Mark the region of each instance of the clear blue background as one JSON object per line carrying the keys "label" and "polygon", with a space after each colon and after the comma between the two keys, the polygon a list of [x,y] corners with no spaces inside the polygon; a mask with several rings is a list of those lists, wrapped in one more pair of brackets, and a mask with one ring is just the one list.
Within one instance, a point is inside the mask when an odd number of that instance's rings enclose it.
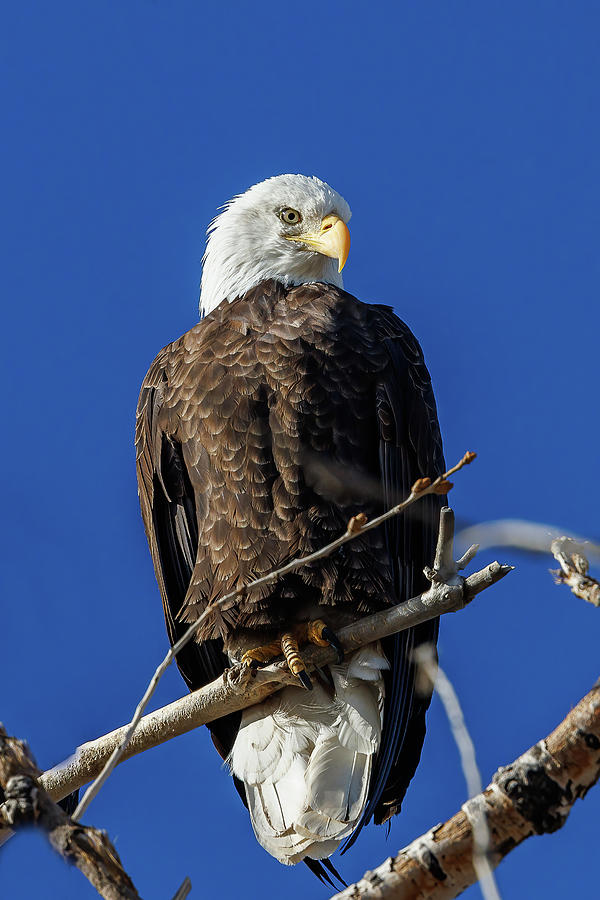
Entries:
{"label": "clear blue background", "polygon": [[[256,181],[280,172],[316,173],[343,193],[353,208],[351,257],[345,272],[346,288],[365,300],[391,303],[421,339],[432,372],[449,461],[473,447],[480,459],[457,478],[451,502],[465,521],[523,516],[594,536],[598,528],[598,410],[599,10],[596,2],[405,2],[203,3],[198,0],[137,0],[36,3],[20,0],[2,10],[2,336],[2,668],[0,714],[9,731],[29,740],[42,768],[60,761],[77,745],[126,721],[166,645],[161,609],[137,505],[132,438],[138,386],[157,350],[195,324],[204,230],[219,204]],[[597,678],[600,613],[551,583],[548,560],[505,551],[500,556],[518,565],[516,573],[441,626],[441,660],[461,696],[485,780],[555,725]],[[195,885],[192,896],[325,898],[330,894],[302,867],[286,870],[264,853],[203,729],[120,766],[89,810],[86,820],[109,831],[144,900],[167,900],[187,874]],[[349,882],[461,806],[465,791],[454,746],[437,699],[432,707],[424,759],[390,837],[372,826],[339,865]],[[600,800],[596,789],[575,810],[561,833],[528,841],[503,863],[497,874],[505,898],[556,897],[598,891],[593,852]],[[40,836],[24,835],[9,842],[0,859],[1,894],[12,899],[96,897],[81,875],[54,857]],[[184,684],[173,670],[159,689],[158,705],[183,694]]]}

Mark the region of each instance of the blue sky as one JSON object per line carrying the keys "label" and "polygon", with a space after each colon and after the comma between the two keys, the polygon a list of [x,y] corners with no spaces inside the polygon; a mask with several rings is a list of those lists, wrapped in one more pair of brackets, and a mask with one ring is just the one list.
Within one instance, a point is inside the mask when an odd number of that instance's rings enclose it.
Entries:
{"label": "blue sky", "polygon": [[[161,609],[137,505],[132,436],[138,387],[157,350],[195,324],[204,232],[218,205],[256,181],[283,171],[317,174],[343,193],[353,209],[351,255],[345,271],[346,288],[362,299],[392,304],[420,338],[432,373],[449,461],[476,448],[478,463],[457,477],[451,500],[459,517],[472,522],[507,516],[549,522],[591,536],[598,535],[598,313],[599,139],[598,5],[591,2],[457,2],[204,4],[190,0],[138,0],[37,3],[19,0],[2,13],[3,217],[1,240],[4,308],[2,487],[3,672],[0,715],[9,731],[29,740],[42,768],[57,763],[77,745],[126,721],[166,645]],[[551,583],[550,561],[499,550],[518,569],[499,586],[441,624],[440,659],[459,692],[485,779],[550,730],[593,683],[597,674],[598,612]],[[329,896],[303,867],[282,868],[256,844],[245,813],[203,729],[121,765],[89,810],[86,820],[108,831],[145,900],[170,897],[187,874],[195,886],[192,898],[216,892],[249,900]],[[369,828],[339,866],[349,882],[458,808],[465,798],[457,755],[437,699],[433,703],[422,764],[387,841],[384,829]],[[600,801],[597,789],[578,805],[562,832],[526,842],[497,871],[504,897],[560,898],[596,885],[589,849]],[[39,835],[11,840],[0,857],[0,884],[6,897],[97,897],[84,878],[54,857]],[[184,684],[173,670],[160,688],[158,705],[182,695]]]}

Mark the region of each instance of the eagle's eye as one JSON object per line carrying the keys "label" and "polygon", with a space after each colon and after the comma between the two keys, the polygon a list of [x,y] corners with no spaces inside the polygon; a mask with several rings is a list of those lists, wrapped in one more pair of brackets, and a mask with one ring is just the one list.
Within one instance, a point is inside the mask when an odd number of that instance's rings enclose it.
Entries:
{"label": "eagle's eye", "polygon": [[300,213],[296,210],[291,208],[283,208],[279,213],[279,217],[284,224],[294,225],[298,224],[302,221],[302,217]]}

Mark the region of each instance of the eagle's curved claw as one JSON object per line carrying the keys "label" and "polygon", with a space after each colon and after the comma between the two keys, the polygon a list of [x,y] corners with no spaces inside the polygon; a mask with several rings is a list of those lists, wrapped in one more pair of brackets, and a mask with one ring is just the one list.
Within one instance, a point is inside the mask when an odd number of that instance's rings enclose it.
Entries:
{"label": "eagle's curved claw", "polygon": [[338,663],[342,663],[344,659],[344,650],[335,632],[321,620],[314,620],[306,623],[306,640],[315,645],[323,647],[330,646],[337,651]]}
{"label": "eagle's curved claw", "polygon": [[338,665],[344,662],[344,649],[339,639],[333,630],[326,626],[322,630],[321,637],[326,640],[331,647],[336,650]]}
{"label": "eagle's curved claw", "polygon": [[265,663],[253,658],[243,659],[243,664],[253,670],[257,669],[262,666],[267,664]]}
{"label": "eagle's curved claw", "polygon": [[296,674],[303,685],[307,690],[313,690],[313,685],[311,680],[306,670],[302,670]]}

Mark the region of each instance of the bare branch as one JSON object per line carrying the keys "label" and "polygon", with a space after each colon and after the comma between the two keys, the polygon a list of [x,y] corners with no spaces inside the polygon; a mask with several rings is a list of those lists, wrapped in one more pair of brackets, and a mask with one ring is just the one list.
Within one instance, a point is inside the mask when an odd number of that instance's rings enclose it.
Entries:
{"label": "bare branch", "polygon": [[[552,833],[562,827],[577,799],[582,798],[598,779],[600,772],[600,684],[596,684],[547,738],[536,744],[510,765],[499,770],[486,790],[468,802],[470,815],[476,806],[488,822],[490,837],[489,860],[494,868],[515,847],[534,834]],[[360,881],[335,896],[332,900],[452,900],[478,879],[473,860],[474,848],[473,833],[469,817],[463,808],[444,824],[436,826],[371,872],[367,872]]]}
{"label": "bare branch", "polygon": [[[477,542],[482,550],[493,547],[509,547],[545,556],[551,549],[552,541],[564,532],[564,527],[518,519],[501,519],[468,526],[460,530],[456,536],[456,541],[459,547],[464,547]],[[581,544],[585,544],[587,558],[600,561],[600,543],[575,534],[571,537]]]}
{"label": "bare branch", "polygon": [[185,877],[184,881],[172,899],[173,900],[184,900],[188,896],[192,889],[192,885],[189,877]]}
{"label": "bare branch", "polygon": [[[477,765],[474,746],[466,726],[458,698],[449,680],[437,663],[434,647],[428,643],[416,648],[413,655],[419,667],[419,679],[417,683],[422,690],[426,682],[425,694],[429,695],[434,685],[446,711],[454,739],[459,751],[469,799],[479,794],[482,789],[481,776]],[[488,858],[490,838],[487,822],[478,806],[467,803],[463,807],[472,826],[474,838],[474,852],[473,863],[485,900],[501,900]],[[477,553],[477,545],[471,546],[459,560],[455,562],[453,552],[454,514],[446,508],[441,511],[439,535],[434,564],[435,571],[431,574],[432,580],[443,578],[447,582],[457,580],[459,572]]]}
{"label": "bare branch", "polygon": [[[144,717],[121,757],[125,759],[222,716],[258,703],[287,684],[297,683],[283,662],[278,662],[257,671],[236,665],[210,684]],[[359,647],[443,614],[463,608],[480,592],[505,576],[512,568],[495,562],[467,578],[455,578],[453,585],[433,580],[428,591],[399,605],[362,619],[340,630],[338,636],[345,650],[351,652]],[[115,749],[121,745],[129,726],[123,727],[79,747],[71,758],[43,774],[42,783],[54,799],[61,799],[96,776]],[[303,659],[309,667],[326,665],[337,658],[336,650],[311,646],[303,650]],[[440,518],[446,519],[453,514],[449,511]]]}
{"label": "bare branch", "polygon": [[97,890],[100,895],[107,900],[139,900],[139,896],[131,880],[123,868],[118,854],[105,833],[93,828],[75,824],[61,808],[55,804],[38,782],[40,773],[25,743],[7,735],[0,725],[0,786],[4,791],[5,801],[0,808],[0,820],[4,826],[14,828],[34,824],[45,829],[52,846],[66,861],[77,866]]}
{"label": "bare branch", "polygon": [[416,501],[429,494],[447,494],[453,485],[447,479],[477,458],[473,451],[467,451],[459,462],[442,475],[432,481],[428,478],[417,479],[407,498],[381,515],[368,522],[362,513],[352,517],[344,534],[318,551],[292,560],[284,566],[246,584],[227,594],[206,608],[168,652],[155,671],[119,744],[115,747],[103,770],[89,787],[80,801],[73,815],[74,820],[80,818],[122,757],[163,674],[179,652],[195,635],[201,626],[217,609],[224,611],[230,609],[250,591],[271,583],[303,566],[330,555],[341,546],[363,533],[373,529],[389,519],[401,513]]}
{"label": "bare branch", "polygon": [[574,595],[591,603],[596,607],[600,606],[600,583],[588,574],[589,564],[585,554],[588,547],[566,536],[553,540],[551,547],[552,554],[562,567],[558,570],[551,570],[557,584],[563,583],[568,585]]}
{"label": "bare branch", "polygon": [[[458,697],[449,679],[436,662],[432,645],[425,644],[417,648],[414,653],[414,657],[427,677],[431,686],[434,685],[445,709],[454,739],[459,751],[463,772],[467,786],[469,801],[482,792],[481,775],[477,764],[474,745],[466,725]],[[487,821],[479,803],[471,804],[468,802],[462,805],[471,825],[473,836],[473,863],[482,892],[484,900],[500,900],[500,896],[488,857],[490,846],[490,835]]]}

